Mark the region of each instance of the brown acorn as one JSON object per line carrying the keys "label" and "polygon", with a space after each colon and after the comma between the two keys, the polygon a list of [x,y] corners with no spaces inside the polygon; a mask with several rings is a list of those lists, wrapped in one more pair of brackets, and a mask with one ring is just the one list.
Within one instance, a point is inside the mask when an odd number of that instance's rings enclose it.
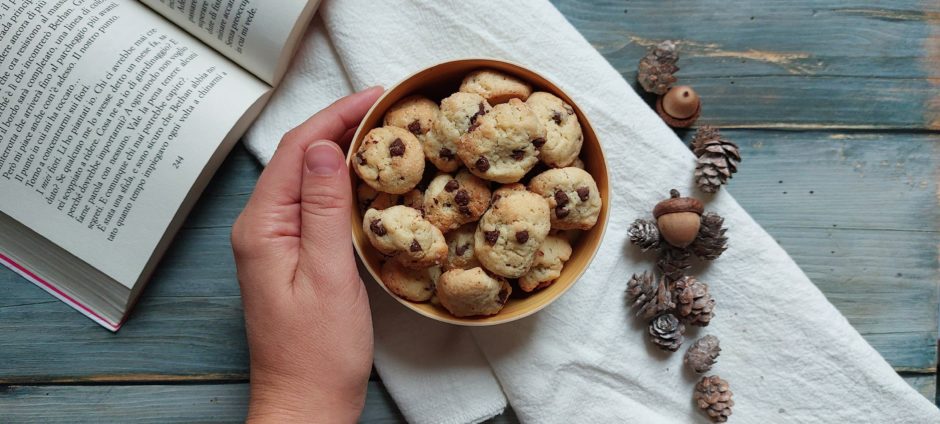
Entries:
{"label": "brown acorn", "polygon": [[675,86],[668,91],[665,95],[661,96],[657,99],[656,108],[657,112],[661,117],[669,126],[677,128],[686,128],[692,125],[696,121],[699,116],[701,107],[701,100],[697,93],[689,86]]}
{"label": "brown acorn", "polygon": [[701,216],[704,210],[704,206],[699,200],[688,197],[680,197],[679,192],[673,188],[670,192],[670,198],[658,203],[653,210],[661,236],[670,244],[676,247],[685,248],[695,240],[701,225]]}

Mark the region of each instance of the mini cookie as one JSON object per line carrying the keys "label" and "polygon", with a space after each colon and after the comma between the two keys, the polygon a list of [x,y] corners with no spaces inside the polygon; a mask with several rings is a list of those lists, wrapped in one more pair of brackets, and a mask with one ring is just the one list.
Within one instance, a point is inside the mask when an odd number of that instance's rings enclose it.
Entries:
{"label": "mini cookie", "polygon": [[474,249],[474,235],[476,226],[473,224],[467,224],[444,235],[448,246],[448,256],[443,266],[444,270],[459,269],[468,269],[481,266],[476,257]]}
{"label": "mini cookie", "polygon": [[423,210],[423,193],[416,188],[402,195],[396,195],[379,192],[364,182],[360,182],[357,187],[357,203],[362,213],[371,208],[381,210],[383,210],[395,205],[405,205],[419,210]]}
{"label": "mini cookie", "polygon": [[436,103],[425,97],[417,95],[413,95],[404,98],[395,103],[386,113],[384,117],[384,125],[406,129],[423,142],[423,137],[434,127],[439,115],[439,109]]}
{"label": "mini cookie", "polygon": [[535,92],[526,100],[526,104],[537,116],[546,131],[545,143],[540,150],[540,159],[547,164],[556,168],[569,166],[577,159],[582,147],[583,137],[580,124],[573,108],[555,95],[545,92]]}
{"label": "mini cookie", "polygon": [[475,232],[474,247],[476,256],[480,263],[491,272],[509,278],[517,278],[526,273],[533,261],[537,250],[544,240],[550,230],[550,214],[548,201],[536,194],[517,188],[498,189],[491,207],[482,217]]}
{"label": "mini cookie", "polygon": [[355,171],[363,181],[378,191],[394,194],[403,194],[414,188],[420,181],[424,171],[425,160],[423,151],[420,143],[414,135],[407,131],[397,127],[388,126],[373,129],[365,136],[357,152],[352,159]]}
{"label": "mini cookie", "polygon": [[494,315],[500,311],[508,300],[512,290],[510,285],[503,278],[491,276],[478,266],[469,270],[455,269],[443,273],[438,280],[436,295],[441,304],[453,315],[459,317]]}
{"label": "mini cookie", "polygon": [[462,163],[457,156],[457,140],[463,135],[467,133],[469,128],[474,125],[478,117],[487,113],[493,109],[488,102],[477,94],[458,92],[442,100],[440,108],[440,115],[433,130],[422,140],[427,158],[440,170],[446,172],[454,172]]}
{"label": "mini cookie", "polygon": [[562,238],[549,235],[545,240],[537,251],[535,259],[529,271],[519,278],[518,282],[521,289],[525,292],[529,292],[546,287],[552,283],[560,276],[564,264],[570,257],[572,253],[572,249],[568,241]]}
{"label": "mini cookie", "polygon": [[394,294],[406,300],[414,302],[422,302],[430,300],[434,292],[435,284],[441,273],[439,266],[425,269],[410,269],[406,268],[396,261],[389,260],[384,263],[380,272],[382,283]]}
{"label": "mini cookie", "polygon": [[538,163],[539,148],[545,141],[544,130],[533,112],[522,101],[512,98],[509,102],[495,106],[491,112],[479,117],[467,133],[457,140],[458,155],[473,174],[485,179],[502,183],[517,182]]}
{"label": "mini cookie", "polygon": [[408,268],[419,269],[441,264],[447,256],[447,246],[443,235],[440,230],[423,218],[418,210],[405,206],[398,205],[381,211],[374,209],[369,209],[365,214],[363,222],[363,229],[373,246],[381,253],[394,259]]}
{"label": "mini cookie", "polygon": [[425,194],[423,209],[428,220],[444,232],[455,229],[466,223],[478,220],[489,206],[491,193],[486,182],[462,169],[455,177],[448,174],[440,174],[431,181]]}
{"label": "mini cookie", "polygon": [[367,209],[372,208],[380,210],[383,210],[396,205],[404,205],[418,210],[423,212],[423,203],[424,195],[418,189],[414,189],[402,195],[395,195],[387,193],[380,193],[370,204]]}
{"label": "mini cookie", "polygon": [[586,230],[591,228],[596,224],[601,207],[601,200],[599,191],[593,178],[586,171],[572,167],[548,170],[533,178],[529,185],[531,191],[544,197],[548,202],[552,210],[551,217],[551,225],[553,229],[577,229]]}
{"label": "mini cookie", "polygon": [[506,102],[513,98],[518,98],[525,101],[532,92],[532,87],[526,82],[512,76],[507,75],[494,70],[485,69],[475,71],[467,75],[463,80],[458,91],[478,94],[487,100],[490,104],[495,105]]}
{"label": "mini cookie", "polygon": [[389,125],[405,129],[414,134],[421,144],[426,158],[438,169],[444,172],[453,172],[459,167],[460,163],[456,156],[456,150],[455,141],[459,136],[448,131],[449,127],[446,123],[442,123],[443,116],[440,109],[436,103],[422,96],[413,95],[402,99],[389,109],[384,118],[385,125]]}

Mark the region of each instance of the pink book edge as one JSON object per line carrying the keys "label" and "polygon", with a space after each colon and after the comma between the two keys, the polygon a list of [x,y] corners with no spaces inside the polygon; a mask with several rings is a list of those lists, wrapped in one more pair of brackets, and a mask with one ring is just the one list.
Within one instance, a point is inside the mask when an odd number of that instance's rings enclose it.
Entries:
{"label": "pink book edge", "polygon": [[5,255],[0,252],[0,263],[47,292],[73,308],[95,322],[113,332],[118,331],[123,324],[123,321],[116,323],[111,322],[103,318],[90,308],[70,296]]}

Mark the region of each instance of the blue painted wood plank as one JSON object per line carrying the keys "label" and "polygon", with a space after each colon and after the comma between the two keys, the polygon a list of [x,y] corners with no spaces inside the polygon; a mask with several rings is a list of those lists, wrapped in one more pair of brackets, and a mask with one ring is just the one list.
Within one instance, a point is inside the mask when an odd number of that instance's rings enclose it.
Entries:
{"label": "blue painted wood plank", "polygon": [[[93,423],[110,422],[133,423],[216,423],[243,422],[247,412],[249,389],[246,383],[227,384],[173,385],[35,386],[0,386],[0,409],[3,423]],[[359,423],[368,424],[403,423],[404,419],[383,386],[377,382],[370,382],[365,405]],[[519,422],[511,410],[486,423],[495,424],[508,424]]]}
{"label": "blue painted wood plank", "polygon": [[551,0],[574,25],[634,87],[636,65],[648,45],[663,39],[679,39],[682,53],[678,75],[681,83],[694,86],[703,99],[702,123],[759,128],[940,128],[940,86],[935,80],[940,74],[940,50],[936,35],[940,34],[940,3],[915,0],[899,0],[886,3],[855,0],[838,1],[796,0],[757,2],[749,0],[621,1]]}

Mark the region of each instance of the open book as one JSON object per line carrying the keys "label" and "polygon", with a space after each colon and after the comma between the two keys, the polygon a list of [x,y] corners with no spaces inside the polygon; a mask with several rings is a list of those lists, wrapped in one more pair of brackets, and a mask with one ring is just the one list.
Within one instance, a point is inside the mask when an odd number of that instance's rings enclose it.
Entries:
{"label": "open book", "polygon": [[258,113],[281,77],[317,6],[319,0],[69,0],[0,0],[0,262],[111,330],[117,331],[171,240],[218,166]]}

